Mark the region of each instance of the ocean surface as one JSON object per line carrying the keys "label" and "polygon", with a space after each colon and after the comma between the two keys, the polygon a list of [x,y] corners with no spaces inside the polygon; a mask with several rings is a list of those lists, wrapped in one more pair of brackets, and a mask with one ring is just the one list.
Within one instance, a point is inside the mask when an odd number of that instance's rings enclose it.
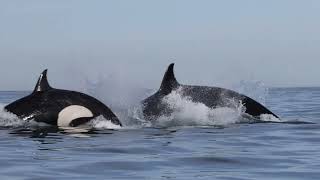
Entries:
{"label": "ocean surface", "polygon": [[[320,179],[320,88],[274,88],[268,90],[264,97],[264,104],[281,118],[281,122],[265,123],[244,123],[239,120],[236,111],[222,109],[210,110],[200,105],[180,100],[180,105],[186,109],[181,111],[172,119],[161,119],[165,123],[149,124],[137,117],[135,111],[123,108],[115,111],[118,116],[125,121],[125,126],[120,129],[110,130],[106,129],[101,125],[93,129],[59,129],[55,127],[26,124],[12,115],[3,111],[0,112],[0,179],[122,179],[181,179],[185,180],[204,179],[210,180],[215,179],[235,180],[246,179],[291,179]],[[0,103],[2,107],[11,102],[28,94],[28,92],[0,92]],[[212,119],[206,117],[207,112],[213,113]]]}

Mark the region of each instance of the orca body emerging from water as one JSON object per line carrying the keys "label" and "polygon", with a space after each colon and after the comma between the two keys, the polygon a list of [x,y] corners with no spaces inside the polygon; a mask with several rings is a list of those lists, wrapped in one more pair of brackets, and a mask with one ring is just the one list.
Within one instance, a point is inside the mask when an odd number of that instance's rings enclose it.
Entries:
{"label": "orca body emerging from water", "polygon": [[193,102],[202,103],[210,108],[223,107],[230,107],[230,100],[235,100],[242,103],[245,108],[245,113],[250,115],[256,118],[260,119],[260,115],[267,114],[272,115],[277,118],[279,117],[273,113],[265,107],[251,98],[231,90],[226,89],[217,87],[197,86],[183,85],[179,84],[175,77],[174,72],[174,64],[170,64],[163,78],[161,86],[159,90],[153,95],[142,101],[144,117],[149,120],[154,120],[163,115],[167,115],[172,112],[166,103],[163,102],[163,98],[171,93],[176,90],[182,97],[186,97],[193,101]]}
{"label": "orca body emerging from water", "polygon": [[119,120],[113,112],[105,105],[101,102],[94,98],[85,94],[78,92],[65,90],[55,89],[50,86],[47,80],[47,70],[45,70],[40,76],[35,88],[33,92],[29,95],[10,104],[5,107],[5,110],[12,113],[16,115],[20,118],[24,120],[33,120],[39,122],[43,122],[48,124],[61,126],[63,127],[68,126],[72,126],[72,127],[84,124],[97,117],[100,116],[104,117],[106,120],[110,120],[112,124],[122,126]]}

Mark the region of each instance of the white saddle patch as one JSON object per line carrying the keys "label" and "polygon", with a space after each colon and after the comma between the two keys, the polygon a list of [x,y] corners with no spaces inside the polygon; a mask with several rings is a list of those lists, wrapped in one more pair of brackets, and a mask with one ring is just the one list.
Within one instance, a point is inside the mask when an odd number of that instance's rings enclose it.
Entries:
{"label": "white saddle patch", "polygon": [[76,105],[72,105],[63,109],[58,115],[57,125],[62,127],[66,127],[69,126],[72,121],[79,118],[88,117],[93,117],[93,113],[87,108],[82,106]]}

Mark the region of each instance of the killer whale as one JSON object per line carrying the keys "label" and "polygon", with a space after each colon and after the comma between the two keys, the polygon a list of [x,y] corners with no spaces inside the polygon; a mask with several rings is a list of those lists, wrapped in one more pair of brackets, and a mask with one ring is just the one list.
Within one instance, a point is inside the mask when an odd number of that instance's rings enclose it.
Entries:
{"label": "killer whale", "polygon": [[257,119],[260,119],[260,115],[267,114],[273,115],[275,118],[280,118],[261,104],[249,97],[231,90],[223,88],[217,87],[199,86],[183,85],[178,82],[175,77],[174,70],[174,63],[169,65],[169,66],[164,76],[159,90],[154,94],[142,101],[142,109],[144,117],[149,120],[154,120],[163,115],[169,115],[172,111],[167,104],[163,102],[163,98],[168,95],[173,91],[178,90],[182,97],[187,97],[194,102],[198,102],[202,103],[208,107],[212,108],[221,107],[226,107],[230,106],[230,102],[225,99],[232,99],[241,102],[245,108],[245,113]]}
{"label": "killer whale", "polygon": [[111,121],[112,125],[122,126],[121,123],[117,117],[108,107],[98,100],[90,96],[80,92],[58,89],[52,88],[49,84],[47,77],[47,68],[41,74],[35,87],[33,92],[29,95],[18,100],[4,107],[5,110],[12,113],[16,115],[20,118],[27,121],[32,119],[37,122],[43,122],[51,125],[64,126],[70,126],[75,127],[86,123],[95,118],[99,116],[103,116],[107,120]]}

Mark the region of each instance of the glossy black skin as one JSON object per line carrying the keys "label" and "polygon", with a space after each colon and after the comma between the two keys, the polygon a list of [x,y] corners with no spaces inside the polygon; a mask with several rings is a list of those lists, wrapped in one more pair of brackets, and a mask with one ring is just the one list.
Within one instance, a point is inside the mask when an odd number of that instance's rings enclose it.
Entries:
{"label": "glossy black skin", "polygon": [[[194,102],[200,102],[211,108],[222,107],[231,107],[234,105],[228,100],[233,100],[237,102],[241,101],[246,109],[246,113],[251,115],[257,117],[262,114],[271,114],[276,117],[277,116],[261,104],[250,98],[233,91],[226,89],[214,87],[195,86],[179,85],[179,90],[182,94],[182,96],[190,98]],[[143,106],[143,110],[144,116],[148,119],[155,119],[158,117],[172,112],[162,100],[168,94],[158,91],[153,95],[149,97],[142,102]]]}
{"label": "glossy black skin", "polygon": [[[81,121],[83,122],[74,122],[73,126],[76,126],[96,117],[102,115],[106,119],[111,120],[115,124],[120,125],[120,122],[114,113],[106,106],[102,103],[96,99],[92,97],[82,93],[71,91],[55,89],[51,89],[44,92],[35,92],[30,95],[16,101],[6,106],[5,109],[23,119],[26,118],[25,120],[32,119],[38,122],[42,122],[53,125],[57,125],[57,121],[59,112],[65,108],[71,105],[78,105],[83,106],[91,110],[94,116],[93,118],[86,118]],[[33,118],[28,116],[33,115]]]}
{"label": "glossy black skin", "polygon": [[93,113],[93,117],[84,117],[73,120],[69,125],[72,126],[77,126],[85,123],[99,116],[103,116],[105,119],[110,120],[113,124],[122,126],[119,120],[113,112],[105,105],[101,102],[94,98],[88,95],[78,92],[65,90],[55,89],[50,86],[47,80],[47,70],[45,70],[40,76],[36,86],[33,93],[10,104],[5,107],[5,110],[12,113],[16,115],[20,118],[26,120],[32,119],[38,122],[42,122],[53,125],[57,125],[58,116],[61,111],[65,108],[72,105],[77,105],[82,106],[88,109]]}
{"label": "glossy black skin", "polygon": [[163,98],[169,94],[173,91],[179,89],[179,93],[184,97],[188,97],[194,102],[199,102],[204,104],[208,107],[212,108],[221,107],[234,107],[234,103],[230,103],[230,100],[237,102],[241,101],[246,109],[246,113],[257,118],[262,114],[270,114],[278,118],[277,116],[265,107],[251,98],[231,90],[217,87],[198,86],[182,85],[177,82],[174,76],[173,69],[173,64],[171,64],[168,69],[163,79],[163,81],[159,91],[158,91],[153,95],[142,101],[143,107],[143,113],[146,119],[153,120],[157,119],[159,116],[166,115],[173,111],[163,102]]}

